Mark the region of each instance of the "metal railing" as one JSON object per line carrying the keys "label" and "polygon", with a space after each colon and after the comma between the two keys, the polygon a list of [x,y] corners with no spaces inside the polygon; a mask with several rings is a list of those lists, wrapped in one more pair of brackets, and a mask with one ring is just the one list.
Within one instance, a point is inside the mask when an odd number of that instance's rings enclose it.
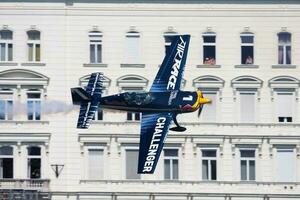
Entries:
{"label": "metal railing", "polygon": [[46,179],[0,179],[0,190],[18,189],[27,190],[34,190],[46,192],[49,191],[49,186],[50,180]]}

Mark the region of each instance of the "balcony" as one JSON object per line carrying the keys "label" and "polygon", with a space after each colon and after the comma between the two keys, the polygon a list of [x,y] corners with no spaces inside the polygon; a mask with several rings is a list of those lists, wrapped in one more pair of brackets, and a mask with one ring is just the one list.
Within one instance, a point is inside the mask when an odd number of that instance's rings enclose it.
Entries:
{"label": "balcony", "polygon": [[18,189],[27,190],[36,190],[41,192],[45,192],[49,191],[49,186],[50,180],[46,179],[0,179],[0,190],[14,190]]}

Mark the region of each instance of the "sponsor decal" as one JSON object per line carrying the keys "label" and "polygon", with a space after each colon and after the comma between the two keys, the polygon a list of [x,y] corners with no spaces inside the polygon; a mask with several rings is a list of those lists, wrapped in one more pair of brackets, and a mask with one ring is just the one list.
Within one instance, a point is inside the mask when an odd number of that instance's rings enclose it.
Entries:
{"label": "sponsor decal", "polygon": [[178,45],[177,46],[177,52],[174,59],[174,64],[172,65],[171,76],[170,75],[167,87],[168,90],[173,89],[174,91],[178,75],[178,70],[179,70],[182,59],[183,56],[186,43],[183,39],[184,38],[180,37],[180,41]]}
{"label": "sponsor decal", "polygon": [[151,172],[152,169],[154,165],[154,162],[156,158],[157,152],[160,142],[163,130],[165,125],[166,119],[165,117],[159,117],[157,120],[156,124],[152,138],[147,155],[146,160],[146,161],[144,164],[143,172]]}

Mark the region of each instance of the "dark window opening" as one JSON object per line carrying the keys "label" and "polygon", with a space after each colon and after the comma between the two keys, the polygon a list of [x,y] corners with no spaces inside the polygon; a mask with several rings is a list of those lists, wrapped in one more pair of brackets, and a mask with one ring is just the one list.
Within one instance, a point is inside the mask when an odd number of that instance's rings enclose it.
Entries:
{"label": "dark window opening", "polygon": [[0,175],[3,175],[0,178],[13,178],[13,158],[0,158],[0,166],[1,172],[0,170]]}
{"label": "dark window opening", "polygon": [[292,117],[278,117],[278,121],[281,122],[292,122]]}
{"label": "dark window opening", "polygon": [[204,44],[203,49],[203,64],[215,65],[216,63],[216,59],[215,46],[205,46]]}
{"label": "dark window opening", "polygon": [[29,168],[30,178],[33,179],[41,178],[41,159],[39,158],[31,158],[28,160],[29,164],[28,162]]}
{"label": "dark window opening", "polygon": [[241,49],[241,63],[244,64],[253,64],[254,62],[254,53],[253,55],[254,50],[253,46],[242,46]]}

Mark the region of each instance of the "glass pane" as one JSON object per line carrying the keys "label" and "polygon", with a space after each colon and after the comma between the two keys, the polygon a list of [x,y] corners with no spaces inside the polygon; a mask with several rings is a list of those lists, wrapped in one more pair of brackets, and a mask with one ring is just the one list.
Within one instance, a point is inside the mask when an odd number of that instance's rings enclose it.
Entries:
{"label": "glass pane", "polygon": [[244,64],[253,64],[254,61],[253,50],[254,49],[253,46],[242,46],[241,49],[241,63]]}
{"label": "glass pane", "polygon": [[132,118],[133,113],[129,112],[127,112],[127,120],[130,120],[131,122]]}
{"label": "glass pane", "polygon": [[249,180],[255,180],[255,161],[249,161]]}
{"label": "glass pane", "polygon": [[28,155],[37,156],[41,155],[41,148],[39,147],[29,147],[27,148],[28,150]]}
{"label": "glass pane", "polygon": [[36,50],[35,48],[36,52],[35,50],[36,61],[40,61],[40,44],[36,44]]}
{"label": "glass pane", "polygon": [[244,43],[253,43],[254,36],[241,36],[241,42]]}
{"label": "glass pane", "polygon": [[8,120],[12,120],[13,118],[13,101],[9,100],[7,102],[7,118]]}
{"label": "glass pane", "polygon": [[40,32],[35,30],[31,30],[33,31],[29,31],[27,32],[28,38],[28,40],[40,40]]}
{"label": "glass pane", "polygon": [[1,57],[1,61],[5,61],[5,54],[6,52],[5,47],[5,43],[2,43],[0,44],[1,48],[0,46],[1,50],[0,48]]}
{"label": "glass pane", "polygon": [[140,113],[135,113],[135,120],[138,121],[140,120]]}
{"label": "glass pane", "polygon": [[217,178],[217,161],[215,160],[211,160],[211,180],[216,180]]}
{"label": "glass pane", "polygon": [[164,178],[169,180],[171,178],[170,175],[171,171],[170,173],[170,160],[169,159],[165,159],[164,162]]}
{"label": "glass pane", "polygon": [[29,160],[29,164],[30,174],[30,178],[34,179],[37,178],[41,178],[41,173],[40,175],[41,171],[41,159],[39,158],[32,158],[30,159]]}
{"label": "glass pane", "polygon": [[168,156],[177,157],[178,155],[178,150],[176,149],[165,149],[164,152],[164,156]]}
{"label": "glass pane", "polygon": [[204,64],[213,65],[216,63],[215,50],[215,46],[203,46],[203,62]]}
{"label": "glass pane", "polygon": [[102,110],[98,110],[97,116],[97,120],[103,120],[103,111]]}
{"label": "glass pane", "polygon": [[286,63],[284,64],[291,64],[291,46],[286,46],[286,56],[285,54],[286,58]]}
{"label": "glass pane", "polygon": [[2,158],[2,163],[3,177],[1,178],[13,178],[13,158]]}
{"label": "glass pane", "polygon": [[202,150],[202,157],[216,157],[216,150]]}
{"label": "glass pane", "polygon": [[13,147],[7,146],[4,146],[0,147],[0,155],[13,155]]}
{"label": "glass pane", "polygon": [[278,46],[278,64],[283,64],[284,59],[283,61],[283,54],[284,56],[283,51],[283,46]]}
{"label": "glass pane", "polygon": [[241,180],[247,180],[247,161],[246,160],[242,160],[241,163]]}
{"label": "glass pane", "polygon": [[8,44],[8,61],[12,61],[13,59],[13,44]]}
{"label": "glass pane", "polygon": [[28,120],[33,120],[33,101],[27,101],[27,116]]}
{"label": "glass pane", "polygon": [[241,150],[240,153],[241,153],[241,157],[247,157],[254,158],[255,156],[255,150]]}
{"label": "glass pane", "polygon": [[126,179],[140,179],[141,175],[137,173],[138,159],[138,150],[126,150]]}
{"label": "glass pane", "polygon": [[202,160],[202,179],[204,180],[208,180],[208,160]]}
{"label": "glass pane", "polygon": [[178,160],[173,160],[173,175],[172,173],[173,177],[172,178],[174,179],[178,179],[179,169],[178,164]]}
{"label": "glass pane", "polygon": [[102,63],[102,45],[98,44],[97,47],[97,63]]}
{"label": "glass pane", "polygon": [[95,63],[96,62],[95,57],[95,45],[91,44],[90,47],[90,63]]}
{"label": "glass pane", "polygon": [[27,96],[28,98],[33,99],[39,99],[41,94],[39,93],[28,93]]}
{"label": "glass pane", "polygon": [[0,100],[0,120],[5,120],[5,111],[6,113],[5,108],[5,101],[4,100]]}
{"label": "glass pane", "polygon": [[4,30],[0,31],[0,39],[5,40],[12,40],[13,35],[12,31],[7,30]]}
{"label": "glass pane", "polygon": [[215,40],[216,36],[203,36],[203,42],[206,43],[215,43]]}
{"label": "glass pane", "polygon": [[289,33],[279,33],[278,36],[278,40],[279,44],[290,44],[291,42],[291,34]]}
{"label": "glass pane", "polygon": [[33,61],[33,44],[28,44],[28,61]]}
{"label": "glass pane", "polygon": [[41,118],[41,102],[39,101],[35,101],[35,120],[40,120]]}

